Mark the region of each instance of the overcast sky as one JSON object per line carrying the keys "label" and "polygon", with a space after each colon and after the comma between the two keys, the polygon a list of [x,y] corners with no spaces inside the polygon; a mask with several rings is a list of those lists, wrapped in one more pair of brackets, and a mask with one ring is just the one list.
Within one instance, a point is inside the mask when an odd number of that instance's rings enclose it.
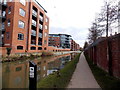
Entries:
{"label": "overcast sky", "polygon": [[70,34],[72,36],[73,40],[74,40],[79,44],[81,45],[79,46],[83,46],[85,41],[87,40],[88,30],[88,28],[91,26],[92,20],[93,22],[97,12],[98,13],[99,13],[104,0],[37,0],[47,11],[48,12],[47,14],[50,19],[50,23],[49,27],[50,25],[49,31],[50,35],[51,33],[60,34],[58,33]]}

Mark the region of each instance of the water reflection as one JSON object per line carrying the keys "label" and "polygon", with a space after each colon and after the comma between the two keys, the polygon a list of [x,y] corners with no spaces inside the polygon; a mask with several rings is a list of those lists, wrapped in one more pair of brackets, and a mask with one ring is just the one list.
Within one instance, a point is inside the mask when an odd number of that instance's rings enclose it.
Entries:
{"label": "water reflection", "polygon": [[[2,88],[28,88],[29,86],[29,61],[25,61],[23,62],[17,61],[19,62],[3,63],[2,66]],[[74,58],[76,54],[72,53],[74,54],[69,54],[58,56],[45,57],[39,58],[33,60],[37,65],[37,81],[40,81],[42,79],[55,71],[59,70],[60,69],[64,68],[65,64],[69,61]]]}

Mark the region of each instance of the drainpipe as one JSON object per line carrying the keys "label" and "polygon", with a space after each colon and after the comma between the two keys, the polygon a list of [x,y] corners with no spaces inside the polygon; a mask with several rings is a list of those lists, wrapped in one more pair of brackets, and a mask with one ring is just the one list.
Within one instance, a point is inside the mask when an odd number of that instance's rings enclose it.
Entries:
{"label": "drainpipe", "polygon": [[29,30],[30,26],[29,28],[30,18],[30,12],[31,8],[30,7],[31,3],[30,5],[31,1],[28,1],[28,20],[27,31],[26,44],[26,51],[28,51],[28,47],[29,37]]}

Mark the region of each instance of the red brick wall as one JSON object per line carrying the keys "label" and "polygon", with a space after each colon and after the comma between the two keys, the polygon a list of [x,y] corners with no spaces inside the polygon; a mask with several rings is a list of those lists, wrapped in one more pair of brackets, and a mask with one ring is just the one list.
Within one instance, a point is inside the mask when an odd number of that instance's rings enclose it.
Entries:
{"label": "red brick wall", "polygon": [[[98,44],[93,44],[90,46],[85,50],[85,55],[86,53],[93,62],[95,64],[99,67],[103,69],[104,71],[109,72],[110,68],[111,68],[112,75],[118,78],[120,78],[120,34],[117,34],[117,35],[109,37],[108,40],[110,44],[110,47],[109,52],[111,53],[108,53],[108,44],[107,39],[104,39],[97,43]],[[111,67],[110,64],[110,59],[111,61]],[[109,56],[110,54],[110,58]]]}

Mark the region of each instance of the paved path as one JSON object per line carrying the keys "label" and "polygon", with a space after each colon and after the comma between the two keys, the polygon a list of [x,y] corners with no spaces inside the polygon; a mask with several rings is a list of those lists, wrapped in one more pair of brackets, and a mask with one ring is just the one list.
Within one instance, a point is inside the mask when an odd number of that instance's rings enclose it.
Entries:
{"label": "paved path", "polygon": [[68,88],[100,88],[100,87],[96,81],[92,73],[90,68],[89,67],[87,62],[83,53],[82,53],[79,59],[79,61],[77,65],[76,69],[68,86]]}

